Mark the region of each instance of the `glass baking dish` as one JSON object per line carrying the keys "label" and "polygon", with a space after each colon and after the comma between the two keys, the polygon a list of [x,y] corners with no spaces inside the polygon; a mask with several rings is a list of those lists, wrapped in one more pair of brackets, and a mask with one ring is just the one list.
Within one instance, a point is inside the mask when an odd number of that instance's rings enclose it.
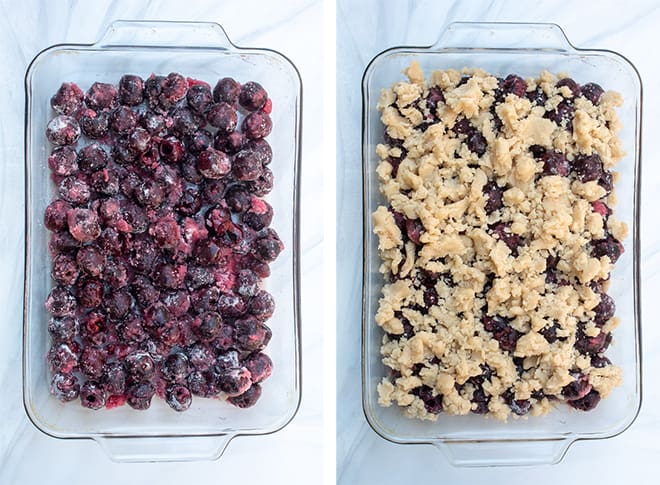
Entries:
{"label": "glass baking dish", "polygon": [[[363,243],[364,252],[362,320],[363,324],[362,375],[363,408],[369,424],[383,438],[400,444],[422,443],[435,445],[444,451],[451,463],[462,466],[523,465],[560,462],[572,442],[582,439],[599,439],[613,437],[628,428],[636,418],[641,405],[640,291],[639,236],[642,86],[638,72],[628,60],[614,52],[603,50],[582,50],[572,46],[559,26],[551,24],[489,23],[460,23],[451,23],[435,44],[429,47],[404,47],[387,50],[375,57],[365,70],[363,81]],[[593,81],[622,94],[625,104],[618,112],[624,128],[619,133],[626,155],[616,167],[620,177],[616,184],[617,204],[614,209],[617,217],[629,225],[629,237],[623,242],[626,250],[611,276],[610,294],[615,300],[622,323],[614,332],[614,343],[607,355],[623,370],[623,385],[618,388],[593,411],[584,414],[562,405],[545,416],[501,422],[475,415],[461,416],[441,415],[436,423],[407,419],[397,406],[379,407],[376,387],[386,372],[379,353],[383,331],[373,322],[384,281],[379,271],[378,239],[373,233],[372,213],[383,202],[375,169],[378,162],[375,146],[383,141],[383,128],[376,106],[381,90],[404,78],[402,71],[414,60],[418,61],[425,74],[437,69],[480,67],[495,75],[505,76],[510,73],[535,77],[543,70],[568,73],[579,83]]]}
{"label": "glass baking dish", "polygon": [[[240,435],[255,435],[272,433],[284,427],[297,413],[300,397],[299,203],[302,87],[298,70],[284,55],[268,49],[240,48],[232,44],[220,25],[213,23],[115,21],[99,41],[91,45],[55,45],[39,53],[30,64],[26,74],[26,240],[25,266],[23,389],[25,411],[35,426],[48,435],[59,438],[90,438],[96,440],[115,461],[185,461],[199,459],[218,459],[231,439]],[[274,375],[264,384],[261,398],[253,408],[240,409],[215,399],[196,399],[186,412],[174,413],[162,399],[154,399],[149,411],[139,412],[125,406],[111,410],[91,411],[75,403],[63,404],[49,394],[46,355],[49,343],[44,299],[52,287],[48,246],[48,232],[43,224],[44,210],[56,189],[50,180],[47,162],[49,147],[44,131],[51,114],[49,99],[63,81],[75,81],[85,90],[95,81],[116,83],[124,73],[138,74],[145,79],[152,73],[166,74],[174,72],[213,83],[226,75],[243,82],[254,79],[266,88],[273,103],[273,134],[268,138],[274,154],[271,168],[275,175],[275,188],[266,198],[274,209],[273,226],[278,232],[286,248],[271,267],[272,274],[264,283],[276,300],[276,310],[269,323],[274,333],[267,350],[274,363]]]}

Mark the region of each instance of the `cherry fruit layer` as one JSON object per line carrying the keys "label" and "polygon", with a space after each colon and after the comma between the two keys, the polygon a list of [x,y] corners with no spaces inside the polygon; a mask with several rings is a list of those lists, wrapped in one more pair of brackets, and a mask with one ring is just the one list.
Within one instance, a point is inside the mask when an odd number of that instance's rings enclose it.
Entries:
{"label": "cherry fruit layer", "polygon": [[51,372],[50,392],[63,402],[78,400],[83,407],[97,409],[127,405],[138,410],[148,409],[155,395],[179,413],[188,409],[196,398],[219,397],[240,408],[252,407],[261,395],[263,382],[271,375],[273,363],[264,351],[272,336],[267,322],[275,310],[275,300],[261,285],[284,246],[271,224],[274,209],[263,197],[273,189],[272,150],[266,139],[273,127],[270,115],[273,105],[265,89],[255,81],[241,83],[227,76],[214,85],[171,72],[167,77],[153,74],[145,80],[133,74],[124,75],[116,84],[95,82],[85,92],[73,82],[64,82],[50,100],[54,115],[46,127],[46,136],[53,148],[48,160],[55,196],[44,212],[44,224],[51,233],[49,245],[53,286],[44,304],[51,316],[48,328],[52,343],[46,359]]}

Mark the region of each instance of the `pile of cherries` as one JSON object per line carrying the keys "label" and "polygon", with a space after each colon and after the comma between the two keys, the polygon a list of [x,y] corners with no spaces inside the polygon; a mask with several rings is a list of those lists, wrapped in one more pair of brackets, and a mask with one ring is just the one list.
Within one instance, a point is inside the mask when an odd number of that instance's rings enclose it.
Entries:
{"label": "pile of cherries", "polygon": [[272,374],[272,361],[263,351],[272,336],[266,323],[275,310],[274,298],[260,286],[284,246],[271,225],[274,210],[262,197],[273,189],[272,149],[264,138],[270,134],[272,103],[262,85],[252,81],[241,85],[232,78],[221,78],[212,90],[209,84],[173,73],[166,76],[152,75],[146,80],[134,75],[123,75],[117,86],[96,81],[85,93],[74,83],[63,83],[50,101],[56,116],[47,124],[46,135],[54,147],[48,161],[57,196],[45,209],[44,224],[51,233],[49,244],[54,284],[44,304],[52,317],[47,325],[52,343],[46,359],[52,374],[50,391],[63,402],[79,399],[83,407],[97,409],[127,405],[140,410],[149,408],[154,394],[164,399],[174,411],[189,409],[193,396],[222,397],[237,407],[252,407],[261,395],[260,383]]}

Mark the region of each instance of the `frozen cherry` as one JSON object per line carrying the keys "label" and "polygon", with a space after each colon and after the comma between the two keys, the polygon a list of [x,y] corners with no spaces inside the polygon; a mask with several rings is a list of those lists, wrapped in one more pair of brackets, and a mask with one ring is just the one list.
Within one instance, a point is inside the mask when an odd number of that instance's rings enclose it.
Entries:
{"label": "frozen cherry", "polygon": [[521,243],[520,236],[511,232],[509,224],[505,223],[498,223],[493,226],[491,230],[493,235],[497,237],[500,240],[504,242],[514,255],[517,255],[517,250]]}
{"label": "frozen cherry", "polygon": [[65,317],[61,318],[50,318],[48,325],[48,332],[54,342],[60,342],[69,343],[74,340],[78,332],[79,323],[77,319],[73,317]]}
{"label": "frozen cherry", "polygon": [[178,291],[172,291],[164,293],[162,300],[169,312],[175,317],[180,317],[188,312],[191,303],[189,293],[183,289]]}
{"label": "frozen cherry", "polygon": [[71,209],[71,205],[64,200],[56,199],[47,206],[44,216],[44,224],[46,228],[52,231],[60,231],[67,228],[67,212]]}
{"label": "frozen cherry", "polygon": [[499,86],[505,94],[511,93],[519,97],[524,97],[527,89],[527,84],[524,79],[514,74],[509,74],[504,80],[500,81]]}
{"label": "frozen cherry", "polygon": [[51,372],[60,372],[66,374],[73,372],[78,366],[78,356],[72,348],[74,344],[64,343],[60,343],[52,346],[47,355],[47,359]]}
{"label": "frozen cherry", "polygon": [[151,146],[151,137],[148,131],[143,128],[138,127],[133,130],[128,137],[128,148],[136,153],[142,154],[148,150]]}
{"label": "frozen cherry", "polygon": [[124,135],[133,131],[137,124],[138,120],[138,114],[130,108],[126,106],[120,106],[111,113],[109,123],[111,128],[116,134]]}
{"label": "frozen cherry", "polygon": [[256,111],[262,108],[268,99],[268,95],[264,89],[259,83],[250,81],[241,86],[238,100],[241,106],[248,111]]}
{"label": "frozen cherry", "polygon": [[229,157],[224,153],[213,148],[208,148],[199,154],[197,158],[197,169],[205,178],[212,179],[220,179],[229,173],[232,169],[232,165]]}
{"label": "frozen cherry", "polygon": [[134,189],[134,196],[136,201],[143,206],[153,208],[157,208],[162,202],[165,196],[163,189],[158,182],[150,178],[146,178]]}
{"label": "frozen cherry", "polygon": [[202,152],[213,145],[213,136],[208,130],[200,129],[192,134],[187,136],[185,140],[187,148],[191,153],[196,154]]}
{"label": "frozen cherry", "polygon": [[256,352],[251,354],[243,361],[243,365],[250,371],[253,383],[259,383],[271,376],[273,364],[272,360],[265,354],[261,352]]}
{"label": "frozen cherry", "polygon": [[223,316],[230,317],[237,317],[245,313],[246,307],[245,302],[241,296],[230,292],[221,294],[218,300],[218,309]]}
{"label": "frozen cherry", "polygon": [[92,84],[85,96],[85,102],[88,107],[93,110],[98,111],[105,109],[113,108],[117,105],[118,97],[117,89],[111,84],[96,82]]}
{"label": "frozen cherry", "polygon": [[102,169],[107,165],[109,159],[108,155],[99,143],[91,143],[80,150],[78,157],[78,164],[82,172],[90,173]]}
{"label": "frozen cherry", "polygon": [[483,189],[483,193],[487,198],[485,205],[485,210],[488,215],[495,211],[503,207],[503,203],[502,199],[504,190],[493,180],[492,180],[486,184]]}
{"label": "frozen cherry", "polygon": [[232,164],[232,170],[234,175],[238,180],[247,181],[256,180],[262,172],[263,166],[260,159],[254,151],[245,149],[237,153]]}
{"label": "frozen cherry", "polygon": [[272,229],[268,229],[268,233],[258,239],[254,242],[252,251],[255,257],[263,262],[268,263],[273,262],[283,250],[284,246],[282,242]]}
{"label": "frozen cherry", "polygon": [[526,97],[529,101],[535,105],[540,106],[544,106],[547,101],[547,96],[541,87],[538,87],[534,90],[526,93]]}
{"label": "frozen cherry", "polygon": [[105,266],[103,276],[106,283],[114,289],[124,288],[128,283],[129,277],[127,265],[123,259],[116,258],[108,261]]}
{"label": "frozen cherry", "polygon": [[50,291],[45,303],[46,309],[55,317],[62,317],[73,316],[76,308],[76,298],[70,293],[66,287],[62,286],[57,286]]}
{"label": "frozen cherry", "polygon": [[184,152],[184,147],[180,140],[175,137],[171,136],[164,139],[160,142],[159,150],[160,154],[163,158],[169,162],[177,162],[183,158]]}
{"label": "frozen cherry", "polygon": [[267,332],[266,327],[255,318],[251,317],[240,319],[235,321],[235,339],[242,349],[248,351],[253,351],[260,350],[264,347],[267,336]]}
{"label": "frozen cherry", "polygon": [[127,355],[124,361],[124,365],[129,377],[135,380],[138,380],[152,376],[155,371],[155,364],[151,355],[147,352],[140,350]]}
{"label": "frozen cherry", "polygon": [[592,389],[590,392],[580,399],[573,400],[568,402],[569,405],[574,408],[583,411],[589,411],[595,408],[599,404],[600,400],[600,394],[596,390]]}
{"label": "frozen cherry", "polygon": [[192,392],[184,385],[178,384],[167,387],[166,396],[166,402],[172,409],[178,412],[182,412],[188,409],[192,402]]}
{"label": "frozen cherry", "polygon": [[249,389],[242,394],[237,396],[229,397],[228,402],[239,408],[247,408],[255,405],[261,395],[261,386],[258,384],[253,384]]}
{"label": "frozen cherry", "polygon": [[80,119],[80,126],[83,134],[92,139],[99,139],[103,137],[107,134],[109,127],[109,112],[102,112],[96,113],[92,111],[90,114],[83,115]]}
{"label": "frozen cherry", "polygon": [[73,148],[65,146],[66,147],[56,147],[48,158],[48,163],[49,167],[54,174],[58,176],[68,176],[74,174],[78,171],[77,155]]}
{"label": "frozen cherry", "polygon": [[201,339],[209,341],[218,336],[220,332],[222,324],[222,318],[218,312],[207,312],[202,314],[193,329]]}
{"label": "frozen cherry", "polygon": [[105,255],[103,253],[100,248],[94,245],[89,245],[81,248],[78,252],[76,258],[78,264],[81,270],[88,274],[88,275],[97,277],[102,274],[106,261]]}
{"label": "frozen cherry", "polygon": [[271,317],[275,309],[275,304],[274,299],[271,294],[264,290],[259,290],[249,302],[248,307],[248,313],[254,316],[261,321],[265,321]]}
{"label": "frozen cherry", "polygon": [[590,392],[592,388],[587,375],[575,373],[571,375],[575,379],[563,388],[561,392],[562,396],[568,401],[580,399]]}
{"label": "frozen cherry", "polygon": [[228,134],[218,132],[214,139],[214,146],[215,148],[228,154],[235,154],[241,150],[246,143],[246,137],[241,131],[235,131]]}
{"label": "frozen cherry", "polygon": [[573,125],[573,121],[575,110],[571,100],[565,100],[560,102],[554,110],[548,111],[544,114],[544,117],[553,121],[559,126],[564,127],[567,131],[572,131]]}
{"label": "frozen cherry", "polygon": [[155,388],[151,382],[140,382],[129,386],[127,393],[127,401],[128,405],[137,410],[145,410],[149,408],[151,404],[151,401],[155,393]]}
{"label": "frozen cherry", "polygon": [[146,308],[158,301],[160,294],[159,290],[155,287],[148,277],[137,275],[132,282],[132,290],[137,302],[141,307]]}
{"label": "frozen cherry", "polygon": [[240,84],[233,79],[228,77],[220,79],[214,88],[213,93],[213,97],[216,102],[225,102],[234,105],[237,103],[241,90]]}
{"label": "frozen cherry", "polygon": [[[184,180],[192,184],[198,184],[203,181],[203,177],[199,172],[196,167],[196,157],[191,154],[189,156],[185,157],[182,161],[180,165],[181,174]],[[193,187],[189,186],[188,189],[193,188],[198,195],[199,193],[199,187],[195,186]]]}
{"label": "frozen cherry", "polygon": [[191,370],[189,360],[185,353],[181,352],[176,352],[169,355],[164,361],[161,368],[163,376],[170,382],[185,382]]}
{"label": "frozen cherry", "polygon": [[192,186],[185,189],[183,194],[176,207],[176,208],[181,215],[191,216],[197,213],[201,207],[201,198],[198,186]]}
{"label": "frozen cherry", "polygon": [[83,205],[87,203],[91,197],[91,193],[89,185],[83,178],[76,176],[69,176],[62,179],[58,187],[58,192],[61,198],[75,205]]}
{"label": "frozen cherry", "polygon": [[565,155],[560,152],[552,151],[547,151],[540,157],[540,161],[543,162],[543,171],[541,175],[544,176],[552,175],[567,176],[570,169],[569,163]]}
{"label": "frozen cherry", "polygon": [[74,400],[79,397],[80,387],[77,377],[75,375],[62,373],[55,373],[51,379],[50,388],[50,393],[63,402],[68,402]]}
{"label": "frozen cherry", "polygon": [[614,301],[610,296],[605,293],[602,293],[600,302],[593,310],[595,314],[595,321],[597,325],[603,325],[614,316],[616,309]]}
{"label": "frozen cherry", "polygon": [[209,370],[215,363],[215,355],[209,347],[203,344],[195,344],[187,350],[187,354],[194,369],[203,372]]}
{"label": "frozen cherry", "polygon": [[224,370],[219,373],[216,378],[216,382],[219,389],[229,397],[234,397],[242,394],[248,390],[252,384],[250,373],[245,367]]}
{"label": "frozen cherry", "polygon": [[244,186],[240,185],[235,185],[228,189],[226,196],[226,202],[232,212],[239,213],[243,212],[249,208],[251,204],[251,199],[250,195],[247,191]]}
{"label": "frozen cherry", "polygon": [[88,381],[81,386],[79,394],[82,406],[93,410],[97,410],[105,406],[106,400],[106,396],[105,392],[97,382],[93,381]]}
{"label": "frozen cherry", "polygon": [[176,247],[181,240],[181,233],[180,228],[176,220],[171,215],[162,218],[150,226],[149,233],[153,237],[155,242],[158,247],[171,249]]}
{"label": "frozen cherry", "polygon": [[265,166],[271,163],[273,156],[272,149],[269,144],[265,139],[252,139],[247,142],[245,148],[253,151],[262,164]]}
{"label": "frozen cherry", "polygon": [[597,180],[602,177],[604,169],[603,166],[602,161],[599,155],[594,153],[595,154],[587,156],[583,155],[579,155],[573,160],[572,167],[581,181],[586,182]]}
{"label": "frozen cherry", "polygon": [[119,395],[124,393],[126,388],[127,374],[125,368],[120,362],[111,362],[105,364],[101,373],[100,384],[108,394],[115,395]]}
{"label": "frozen cherry", "polygon": [[182,288],[186,272],[186,265],[176,265],[164,264],[157,269],[155,275],[155,282],[163,288],[174,289]]}
{"label": "frozen cherry", "polygon": [[81,306],[85,308],[95,308],[101,305],[104,290],[103,285],[100,281],[92,279],[88,279],[81,282],[78,287],[78,300]]}
{"label": "frozen cherry", "polygon": [[204,114],[213,101],[213,97],[209,86],[205,84],[198,84],[189,88],[186,96],[188,105],[191,109],[200,114]]}
{"label": "frozen cherry", "polygon": [[139,122],[141,126],[151,134],[158,134],[165,130],[167,122],[165,117],[162,114],[147,110],[140,115]]}
{"label": "frozen cherry", "polygon": [[242,130],[248,139],[262,139],[269,135],[272,129],[272,122],[268,114],[258,111],[249,114],[244,120],[242,126]]}
{"label": "frozen cherry", "polygon": [[119,177],[114,170],[102,169],[91,174],[90,179],[90,185],[92,189],[100,194],[108,196],[113,196],[118,194],[120,189]]}
{"label": "frozen cherry", "polygon": [[595,83],[587,83],[580,88],[580,95],[588,99],[591,103],[595,105],[599,105],[601,98],[604,93],[603,88],[599,85]]}
{"label": "frozen cherry", "polygon": [[243,269],[238,272],[236,283],[237,287],[236,289],[237,293],[244,297],[252,297],[257,293],[258,289],[259,278],[252,270],[248,269]]}
{"label": "frozen cherry", "polygon": [[132,299],[127,290],[114,290],[107,295],[104,300],[105,308],[109,317],[114,320],[120,320],[128,314],[132,304]]}
{"label": "frozen cherry", "polygon": [[233,132],[237,125],[238,120],[236,111],[232,106],[224,102],[219,102],[211,106],[206,114],[207,121],[214,127],[218,128],[219,133],[227,134]]}
{"label": "frozen cherry", "polygon": [[615,263],[624,252],[624,248],[620,241],[619,241],[610,235],[604,239],[598,240],[592,242],[592,255],[599,258],[606,255],[612,263]]}
{"label": "frozen cherry", "polygon": [[481,157],[486,153],[487,147],[487,142],[484,136],[479,132],[475,130],[468,135],[465,142],[469,150],[476,154],[477,156]]}
{"label": "frozen cherry", "polygon": [[98,379],[102,374],[105,363],[106,356],[104,351],[95,347],[88,346],[83,349],[80,359],[79,364],[81,372],[87,377],[91,379]]}
{"label": "frozen cherry", "polygon": [[441,102],[445,103],[445,98],[443,92],[439,86],[431,86],[429,90],[426,100],[426,105],[428,109],[431,113],[435,115],[435,111],[437,110],[437,105]]}
{"label": "frozen cherry", "polygon": [[225,181],[218,179],[205,179],[202,187],[202,191],[203,197],[205,202],[211,204],[217,204],[222,202],[225,192],[226,188]]}
{"label": "frozen cherry", "polygon": [[51,275],[56,282],[63,285],[74,285],[79,275],[79,270],[74,257],[66,254],[60,254],[54,258],[52,264]]}
{"label": "frozen cherry", "polygon": [[161,90],[159,98],[160,105],[165,109],[169,109],[175,105],[184,98],[186,97],[188,86],[188,82],[181,74],[175,73],[170,73],[163,81],[161,85]]}
{"label": "frozen cherry", "polygon": [[141,77],[127,74],[122,77],[119,82],[118,94],[120,103],[127,106],[138,106],[143,100],[143,95],[144,83]]}
{"label": "frozen cherry", "polygon": [[59,114],[66,115],[72,115],[81,108],[84,97],[84,94],[80,88],[74,83],[69,83],[65,82],[60,87],[56,93],[50,98],[50,103],[53,110]]}
{"label": "frozen cherry", "polygon": [[52,233],[50,238],[49,245],[49,249],[52,254],[56,254],[62,252],[68,252],[76,250],[80,246],[80,242],[73,238],[67,230],[66,232],[56,232]]}
{"label": "frozen cherry", "polygon": [[567,77],[560,80],[556,83],[556,87],[559,88],[564,86],[568,87],[573,96],[578,96],[580,92],[580,86],[572,79]]}
{"label": "frozen cherry", "polygon": [[519,331],[515,330],[505,318],[496,315],[492,317],[488,316],[483,317],[482,322],[485,330],[491,332],[493,336],[498,342],[502,350],[513,351],[516,347],[518,339],[523,335]]}
{"label": "frozen cherry", "polygon": [[51,120],[48,124],[46,130],[46,137],[52,144],[62,146],[76,143],[81,133],[81,129],[77,121],[72,117],[64,115],[59,115]]}

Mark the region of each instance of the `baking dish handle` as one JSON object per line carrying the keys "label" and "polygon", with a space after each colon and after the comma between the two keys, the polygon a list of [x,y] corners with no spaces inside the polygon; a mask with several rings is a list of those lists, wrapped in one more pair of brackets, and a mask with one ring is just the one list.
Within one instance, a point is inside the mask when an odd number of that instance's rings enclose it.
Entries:
{"label": "baking dish handle", "polygon": [[438,442],[432,443],[446,455],[450,462],[456,466],[469,467],[494,466],[511,466],[553,464],[560,462],[573,440],[567,439],[544,441],[511,441],[489,442],[470,441],[462,442]]}
{"label": "baking dish handle", "polygon": [[559,25],[548,23],[502,23],[454,22],[449,24],[433,47],[440,49],[456,48],[485,49],[524,49],[537,48],[547,50],[572,51],[576,50],[571,44]]}
{"label": "baking dish handle", "polygon": [[163,462],[209,460],[217,460],[222,454],[234,435],[223,435],[219,436],[195,436],[173,437],[100,437],[95,439],[112,460],[118,462]]}
{"label": "baking dish handle", "polygon": [[192,47],[205,47],[231,50],[236,48],[232,43],[221,25],[211,22],[154,21],[129,21],[119,20],[111,23],[103,36],[96,45],[100,47],[136,46],[171,47],[183,48]]}

